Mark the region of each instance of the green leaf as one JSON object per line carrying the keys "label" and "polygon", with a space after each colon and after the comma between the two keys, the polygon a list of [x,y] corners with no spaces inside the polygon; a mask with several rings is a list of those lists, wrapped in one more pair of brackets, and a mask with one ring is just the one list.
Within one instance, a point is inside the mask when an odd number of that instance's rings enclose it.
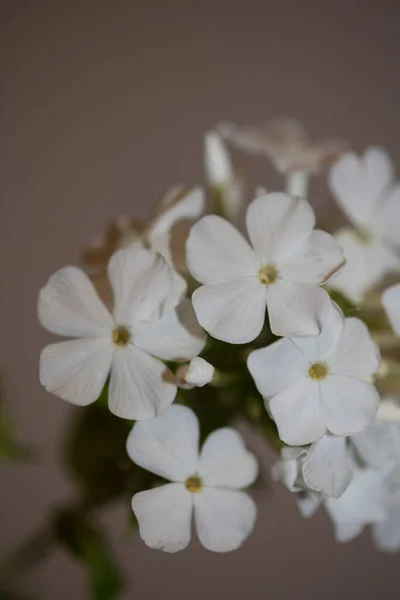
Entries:
{"label": "green leaf", "polygon": [[91,523],[87,514],[70,511],[60,512],[55,521],[56,536],[61,545],[66,549],[78,560],[84,564],[89,576],[89,585],[92,600],[114,600],[118,598],[123,588],[123,579],[114,561],[107,550],[105,542],[99,530]]}

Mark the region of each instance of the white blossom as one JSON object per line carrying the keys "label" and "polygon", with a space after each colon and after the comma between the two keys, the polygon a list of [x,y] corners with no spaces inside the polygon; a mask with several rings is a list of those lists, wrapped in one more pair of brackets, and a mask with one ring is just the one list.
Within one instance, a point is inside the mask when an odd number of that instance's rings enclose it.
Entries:
{"label": "white blossom", "polygon": [[256,338],[262,330],[267,306],[271,330],[277,335],[317,335],[320,330],[320,323],[331,303],[326,291],[318,286],[331,278],[342,266],[342,255],[340,247],[328,233],[313,229],[315,224],[315,216],[311,207],[306,201],[281,193],[270,193],[253,201],[247,209],[246,224],[252,247],[230,223],[215,215],[205,216],[192,227],[187,243],[187,263],[192,276],[204,285],[194,292],[192,300],[199,322],[213,337],[235,344],[246,343]]}
{"label": "white blossom", "polygon": [[190,389],[196,387],[202,387],[212,381],[214,374],[214,367],[201,357],[195,357],[186,365],[181,365],[177,370],[175,375],[176,377],[178,387],[185,389]]}
{"label": "white blossom", "polygon": [[321,333],[316,337],[286,338],[278,341],[265,348],[253,351],[248,358],[248,367],[259,391],[265,400],[266,407],[276,422],[280,438],[289,445],[304,445],[318,440],[328,432],[341,437],[361,431],[373,422],[378,408],[379,396],[374,386],[365,379],[377,371],[380,364],[379,350],[372,340],[365,324],[357,318],[344,318],[339,309],[332,302],[323,322]]}
{"label": "white blossom", "polygon": [[307,447],[295,447],[285,446],[281,452],[281,460],[273,467],[273,476],[291,491],[298,492],[308,490],[322,493],[327,496],[338,497],[343,493],[350,483],[352,475],[352,469],[351,462],[346,444],[346,438],[326,435]]}
{"label": "white blossom", "polygon": [[104,265],[115,251],[122,248],[144,247],[152,251],[160,253],[173,269],[173,298],[181,298],[185,296],[187,287],[186,282],[179,272],[186,272],[185,245],[190,226],[199,218],[204,211],[205,205],[204,191],[200,188],[186,190],[182,185],[176,185],[163,197],[156,207],[153,216],[147,224],[142,223],[135,219],[120,217],[116,222],[110,223],[104,235],[94,242],[84,253],[85,262],[90,266]]}
{"label": "white blossom", "polygon": [[344,228],[338,231],[336,238],[342,246],[346,260],[346,266],[335,280],[330,285],[344,294],[355,303],[361,302],[366,292],[380,281],[388,272],[400,270],[400,240],[398,232],[400,225],[400,184],[394,181],[392,164],[388,155],[383,149],[376,147],[368,147],[361,158],[353,153],[345,154],[331,169],[328,182],[333,196],[353,226]]}
{"label": "white blossom", "polygon": [[177,391],[173,375],[159,359],[183,361],[198,355],[205,343],[204,333],[198,325],[190,302],[186,300],[174,309],[169,309],[173,279],[172,270],[161,256],[140,248],[115,252],[108,265],[108,274],[114,296],[114,306],[112,315],[101,301],[87,275],[77,267],[69,266],[55,272],[40,293],[38,303],[38,316],[43,326],[53,333],[77,339],[51,344],[43,349],[40,359],[40,381],[48,391],[76,405],[88,405],[98,398],[110,374],[108,399],[110,411],[120,417],[139,420],[154,417],[173,402]]}
{"label": "white blossom", "polygon": [[258,467],[256,457],[247,450],[240,436],[233,428],[222,428],[209,434],[199,454],[199,427],[197,417],[191,409],[178,405],[173,405],[157,418],[135,424],[127,440],[127,450],[130,457],[136,464],[172,482],[168,484],[135,494],[132,500],[132,508],[138,521],[140,536],[149,547],[169,552],[177,552],[187,547],[191,538],[191,524],[193,515],[197,534],[202,545],[212,551],[225,552],[237,549],[252,531],[256,516],[256,508],[252,499],[241,490],[252,484],[257,477]]}

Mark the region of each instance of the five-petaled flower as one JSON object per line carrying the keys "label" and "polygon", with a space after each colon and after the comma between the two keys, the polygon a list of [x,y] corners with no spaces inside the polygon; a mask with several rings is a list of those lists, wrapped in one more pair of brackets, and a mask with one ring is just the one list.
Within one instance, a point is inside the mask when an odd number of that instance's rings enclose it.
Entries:
{"label": "five-petaled flower", "polygon": [[272,332],[277,335],[317,335],[320,331],[320,324],[330,305],[330,300],[325,290],[317,286],[329,280],[344,265],[340,245],[328,234],[319,230],[314,230],[315,216],[311,206],[304,200],[281,193],[271,193],[255,199],[248,207],[246,217],[247,228],[252,247],[230,223],[215,215],[205,216],[192,227],[187,243],[187,262],[191,274],[204,285],[197,289],[191,298],[200,324],[214,337],[233,344],[248,343],[258,336],[263,326],[267,307]]}
{"label": "five-petaled flower", "polygon": [[372,340],[365,324],[357,318],[344,319],[339,309],[332,303],[325,318],[321,332],[318,336],[306,338],[287,338],[280,340],[265,348],[253,351],[248,358],[248,367],[259,391],[265,399],[266,407],[276,422],[281,440],[290,445],[302,445],[314,442],[329,432],[335,435],[344,436],[360,432],[373,422],[379,405],[379,395],[375,388],[366,378],[371,376],[378,370],[380,363],[379,350]]}
{"label": "five-petaled flower", "polygon": [[205,344],[205,337],[196,320],[190,301],[185,300],[175,308],[170,308],[173,279],[172,270],[161,256],[140,248],[116,251],[108,265],[108,274],[114,295],[114,308],[111,314],[97,295],[91,282],[84,272],[73,266],[66,267],[53,274],[40,293],[38,303],[38,315],[43,326],[53,333],[78,339],[51,344],[42,351],[40,359],[40,380],[48,391],[76,405],[87,405],[97,400],[110,374],[108,400],[110,411],[123,418],[139,420],[154,417],[173,402],[177,390],[173,375],[158,358],[175,361],[187,360],[199,354]]}
{"label": "five-petaled flower", "polygon": [[132,508],[138,520],[140,536],[149,547],[169,552],[177,552],[187,547],[191,538],[191,523],[193,514],[197,534],[203,546],[212,551],[225,552],[237,549],[251,533],[256,519],[256,508],[252,499],[242,489],[254,483],[258,472],[258,465],[255,456],[247,450],[239,434],[232,428],[218,429],[209,435],[199,452],[199,427],[197,418],[191,409],[180,405],[173,405],[157,418],[135,424],[127,440],[127,451],[131,459],[140,466],[172,482],[168,484],[135,494],[132,500]]}

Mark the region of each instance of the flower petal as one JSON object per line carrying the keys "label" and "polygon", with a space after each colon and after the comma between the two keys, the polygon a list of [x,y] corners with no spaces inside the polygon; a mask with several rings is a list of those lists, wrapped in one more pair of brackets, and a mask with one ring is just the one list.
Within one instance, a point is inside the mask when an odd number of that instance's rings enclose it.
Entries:
{"label": "flower petal", "polygon": [[305,483],[311,489],[329,496],[337,498],[343,493],[350,483],[352,476],[352,470],[346,447],[346,438],[326,435],[319,440],[313,443],[304,459],[302,467],[302,471]]}
{"label": "flower petal", "polygon": [[374,421],[377,411],[379,403],[379,395],[373,385],[364,380],[342,375],[330,375],[320,382],[321,388],[321,403],[326,420],[327,428],[335,435],[341,436],[350,435],[363,430]]}
{"label": "flower petal", "polygon": [[309,379],[305,379],[275,395],[269,402],[268,407],[277,425],[280,438],[287,444],[295,446],[309,444],[321,438],[326,432],[325,418],[320,403],[320,388],[318,383]]}
{"label": "flower petal", "polygon": [[356,304],[361,302],[366,292],[381,280],[386,273],[400,269],[400,261],[390,249],[383,246],[380,242],[373,240],[367,244],[354,229],[346,228],[339,231],[335,236],[337,240],[343,248],[346,263],[343,268],[333,279],[329,281],[329,286],[341,292]]}
{"label": "flower petal", "polygon": [[143,248],[118,250],[111,258],[108,265],[108,273],[114,296],[114,318],[117,325],[132,325],[138,322],[160,318],[166,308],[168,298],[172,288],[172,270],[161,255],[153,253]]}
{"label": "flower petal", "polygon": [[317,230],[313,230],[310,234],[305,242],[298,250],[294,256],[289,258],[286,262],[279,264],[279,273],[282,278],[288,281],[307,283],[318,285],[326,282],[338,273],[344,264],[343,252],[340,245],[333,236],[323,231]]}
{"label": "flower petal", "polygon": [[195,523],[197,534],[202,545],[209,550],[217,552],[227,552],[237,549],[252,532],[256,518],[256,507],[254,502],[246,493],[234,490],[209,488],[205,487],[200,493],[193,494]]}
{"label": "flower petal", "polygon": [[39,295],[37,308],[39,320],[45,328],[55,334],[73,337],[93,337],[109,335],[112,329],[113,322],[110,314],[99,298],[92,283],[84,272],[77,267],[69,266],[61,269],[50,277],[46,286],[42,288]]}
{"label": "flower petal", "polygon": [[142,351],[131,344],[125,347],[119,348],[115,351],[112,365],[109,392],[109,408],[112,413],[123,418],[135,420],[153,419],[172,403],[175,397],[177,389],[172,374],[162,362]]}
{"label": "flower petal", "polygon": [[383,520],[385,516],[384,503],[384,492],[383,477],[381,472],[370,469],[357,469],[354,473],[352,481],[340,498],[326,498],[325,505],[327,511],[334,523],[336,540],[340,542],[346,542],[358,536],[365,525],[379,522]]}
{"label": "flower petal", "polygon": [[149,353],[166,360],[181,361],[187,360],[192,358],[200,353],[204,347],[206,340],[206,336],[204,330],[199,326],[190,300],[188,298],[175,309],[170,310],[165,313],[160,320],[141,324],[133,331],[133,341],[136,346]]}
{"label": "flower petal", "polygon": [[250,342],[258,336],[262,329],[265,320],[266,298],[266,286],[260,284],[256,278],[250,277],[242,277],[234,280],[202,286],[193,293],[192,302],[200,325],[213,337],[233,344],[241,344]]}
{"label": "flower petal", "polygon": [[331,302],[324,318],[321,324],[322,328],[319,335],[310,337],[295,337],[291,340],[311,362],[322,361],[330,355],[335,348],[342,334],[344,328],[345,320],[342,312],[336,304]]}
{"label": "flower petal", "polygon": [[131,460],[143,468],[167,479],[174,481],[183,482],[190,476],[197,472],[198,462],[199,427],[197,417],[191,409],[180,405],[173,405],[156,418],[136,423],[130,433],[127,440],[127,452]]}
{"label": "flower petal", "polygon": [[382,298],[382,303],[383,305],[391,325],[397,335],[400,336],[400,284],[397,284],[390,287],[383,293]]}
{"label": "flower petal", "polygon": [[374,221],[381,196],[384,191],[391,182],[393,177],[393,170],[389,156],[383,149],[372,147],[367,149],[362,159],[353,153],[346,154],[335,163],[329,174],[329,186],[336,200],[349,219],[358,226],[374,225]]}
{"label": "flower petal", "polygon": [[211,433],[204,442],[200,455],[198,472],[206,486],[222,487],[226,487],[235,489],[244,488],[254,483],[258,473],[258,463],[255,455],[247,450],[243,440],[237,431],[231,428],[221,428]]}
{"label": "flower petal", "polygon": [[372,529],[373,539],[376,546],[379,550],[387,552],[396,552],[400,550],[400,505],[397,504],[389,509],[386,518],[381,522],[375,524]]}
{"label": "flower petal", "polygon": [[278,280],[277,282],[266,286],[267,292],[267,303],[270,326],[273,333],[280,336],[314,336],[320,334],[322,323],[329,308],[331,301],[326,291],[321,288],[307,284],[295,283],[289,282],[282,280]]}
{"label": "flower petal", "polygon": [[90,404],[96,400],[100,395],[110,371],[114,349],[111,338],[86,338],[57,343],[46,346],[42,351],[40,357],[40,381],[46,390],[73,404],[83,406]]}
{"label": "flower petal", "polygon": [[256,253],[264,263],[279,263],[292,256],[304,245],[315,224],[315,216],[311,207],[305,200],[283,193],[269,193],[252,201],[247,208],[246,223],[249,236]]}
{"label": "flower petal", "polygon": [[367,326],[358,318],[346,318],[342,334],[337,344],[334,352],[329,359],[329,369],[332,373],[357,377],[362,377],[369,376],[377,372],[380,366],[381,360],[379,348],[372,340]]}
{"label": "flower petal", "polygon": [[135,494],[132,500],[132,509],[138,521],[140,536],[149,547],[171,553],[177,552],[186,548],[190,542],[191,536],[191,522],[193,509],[191,495],[182,484],[174,484],[165,485]]}
{"label": "flower petal", "polygon": [[382,230],[382,234],[384,237],[398,248],[400,244],[399,234],[400,220],[400,185],[398,182],[390,191],[387,196],[385,203],[384,203],[380,213],[380,218]]}
{"label": "flower petal", "polygon": [[170,232],[174,225],[181,221],[192,221],[198,219],[204,210],[205,204],[205,198],[204,191],[200,188],[195,188],[186,192],[181,189],[174,189],[170,191],[176,195],[175,201],[169,202],[161,213],[155,218],[150,227],[147,234],[151,244],[153,237]]}
{"label": "flower petal", "polygon": [[204,284],[216,283],[243,276],[257,276],[260,264],[253,250],[241,234],[227,221],[215,215],[210,215],[202,218],[191,229],[186,247],[187,251],[187,262],[190,273],[198,281]]}
{"label": "flower petal", "polygon": [[299,349],[291,339],[286,338],[273,343],[266,347],[254,351],[249,354],[247,362],[247,366],[254,380],[258,390],[262,396],[267,397],[278,393],[304,379],[308,376],[308,371],[310,364],[308,359]]}
{"label": "flower petal", "polygon": [[234,176],[234,172],[228,152],[221,136],[215,131],[206,132],[204,139],[204,163],[206,178],[211,186],[223,186],[233,180]]}

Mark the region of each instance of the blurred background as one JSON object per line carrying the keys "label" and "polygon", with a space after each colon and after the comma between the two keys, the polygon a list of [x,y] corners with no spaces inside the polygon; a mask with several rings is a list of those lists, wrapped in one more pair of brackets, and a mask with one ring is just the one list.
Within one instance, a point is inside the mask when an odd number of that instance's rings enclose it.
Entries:
{"label": "blurred background", "polygon": [[[192,184],[202,182],[202,136],[220,120],[254,124],[281,115],[292,116],[305,123],[313,136],[346,137],[358,149],[371,142],[386,146],[400,170],[399,107],[400,4],[389,0],[281,1],[265,0],[197,1],[189,0],[105,1],[1,0],[0,56],[2,79],[1,139],[2,143],[0,243],[2,248],[1,275],[1,374],[6,390],[6,406],[17,427],[19,438],[36,449],[33,464],[0,464],[0,560],[6,556],[45,522],[51,508],[70,499],[75,491],[60,463],[64,431],[75,409],[44,391],[38,381],[38,355],[50,336],[40,328],[36,316],[36,296],[50,274],[62,265],[79,262],[81,251],[102,228],[107,220],[124,213],[146,218],[158,198],[177,181]],[[136,537],[125,534],[129,506],[117,505],[102,515],[113,549],[123,567],[128,583],[123,599],[243,598],[280,600],[304,598],[350,599],[362,596],[369,600],[400,597],[400,556],[385,556],[374,550],[368,533],[349,545],[336,545],[328,519],[322,512],[307,522],[297,514],[294,496],[274,484],[268,489],[255,491],[260,513],[255,532],[239,552],[221,556],[208,553],[194,541],[188,551],[173,556],[150,550]],[[42,600],[88,599],[84,569],[60,549],[18,582],[20,588]],[[272,188],[282,185],[264,159],[240,157],[244,171],[248,168],[254,181]],[[309,198],[320,213],[330,201],[322,179],[313,179]],[[265,474],[275,458],[259,440],[251,438],[250,445],[262,454]]]}

